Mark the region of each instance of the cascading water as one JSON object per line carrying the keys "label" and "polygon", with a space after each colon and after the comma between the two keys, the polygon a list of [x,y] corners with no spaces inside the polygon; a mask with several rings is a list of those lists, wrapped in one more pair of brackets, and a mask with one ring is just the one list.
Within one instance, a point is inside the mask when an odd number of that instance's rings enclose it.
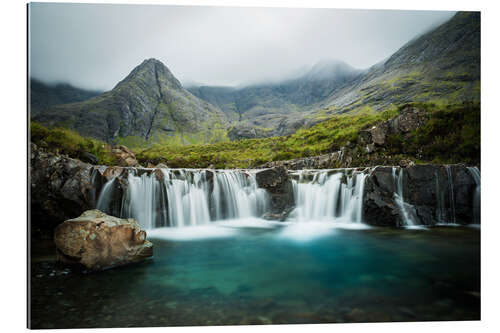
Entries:
{"label": "cascading water", "polygon": [[481,189],[480,176],[480,172],[478,168],[476,167],[467,167],[468,170],[472,176],[476,185],[476,187],[474,191],[473,204],[473,221],[476,225],[480,223],[480,199],[481,201],[480,195]]}
{"label": "cascading water", "polygon": [[[349,222],[362,223],[362,205],[365,179],[367,175],[363,172],[355,171],[351,174],[347,174],[346,170],[328,170],[316,171],[302,170],[297,172],[298,178],[292,180],[296,205],[296,210],[292,213],[297,221],[307,221],[338,220],[344,222]],[[306,180],[306,175],[313,176],[312,180]]]}
{"label": "cascading water", "polygon": [[394,199],[400,210],[403,224],[405,226],[414,226],[416,225],[414,217],[412,213],[414,209],[412,205],[405,202],[404,199],[404,195],[403,188],[404,190],[403,182],[404,176],[403,169],[399,167],[399,173],[397,167],[392,167],[392,173],[396,189],[396,192],[394,192]]}
{"label": "cascading water", "polygon": [[[121,201],[120,217],[135,217],[144,229],[150,229],[158,227],[171,226],[177,227],[207,224],[211,221],[259,216],[267,210],[268,197],[267,192],[263,189],[258,188],[255,176],[252,172],[237,170],[207,170],[185,169],[158,169],[158,172],[143,172],[140,176],[135,169],[130,169],[127,178],[128,185]],[[104,185],[99,196],[97,208],[106,212],[110,210],[112,192],[116,182],[113,178]]]}
{"label": "cascading water", "polygon": [[113,190],[114,183],[116,178],[113,178],[106,182],[102,188],[96,204],[96,208],[107,213],[110,213],[109,209],[111,204],[112,197],[111,193]]}
{"label": "cascading water", "polygon": [[451,218],[449,222],[453,223],[454,224],[456,223],[455,202],[454,194],[453,177],[452,179],[451,169],[449,165],[446,165],[445,167],[447,175],[449,192],[449,199],[451,214]]}

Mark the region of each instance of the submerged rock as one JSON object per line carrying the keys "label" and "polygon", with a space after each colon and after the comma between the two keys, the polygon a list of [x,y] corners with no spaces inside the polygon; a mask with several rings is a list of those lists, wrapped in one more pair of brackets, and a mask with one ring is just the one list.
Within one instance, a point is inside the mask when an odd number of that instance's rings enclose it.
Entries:
{"label": "submerged rock", "polygon": [[57,250],[58,260],[65,263],[80,264],[91,270],[100,270],[145,260],[153,255],[153,244],[146,239],[146,232],[142,230],[135,219],[122,219],[108,215],[95,209],[86,211],[79,217],[65,221],[55,229],[54,240]]}

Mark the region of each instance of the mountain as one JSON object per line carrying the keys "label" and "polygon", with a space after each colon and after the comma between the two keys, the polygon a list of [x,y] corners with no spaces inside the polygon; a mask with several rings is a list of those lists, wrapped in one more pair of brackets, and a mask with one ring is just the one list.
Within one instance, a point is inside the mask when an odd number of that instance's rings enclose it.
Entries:
{"label": "mountain", "polygon": [[[233,140],[248,138],[290,135],[300,128],[308,127],[328,119],[334,114],[381,111],[392,109],[410,102],[432,102],[438,104],[452,104],[467,101],[480,103],[480,12],[459,12],[447,22],[410,41],[387,59],[366,70],[355,69],[343,62],[330,60],[319,62],[300,76],[274,83],[256,84],[240,88],[203,86],[184,89],[180,83],[162,63],[154,59],[146,60],[110,91],[83,101],[53,106],[46,101],[47,108],[34,112],[33,119],[49,126],[58,125],[73,128],[83,135],[133,146],[144,146],[152,142],[181,144],[214,142],[226,139],[226,135]],[[32,101],[37,99],[35,90]]]}
{"label": "mountain", "polygon": [[224,135],[227,119],[225,114],[205,101],[199,99],[183,88],[181,84],[163,63],[155,59],[148,59],[138,66],[123,80],[116,85],[112,90],[82,102],[58,105],[44,110],[34,116],[33,120],[49,126],[62,126],[71,128],[83,135],[92,137],[113,143],[119,142],[134,146],[139,145],[144,145],[148,142],[165,142],[175,140],[182,143],[187,143],[217,141],[219,135]]}
{"label": "mountain", "polygon": [[361,74],[360,70],[355,69],[343,62],[331,60],[326,60],[315,65],[307,72],[299,77],[282,81],[277,83],[252,85],[240,88],[203,86],[199,87],[191,87],[187,89],[198,97],[218,107],[226,113],[230,119],[244,122],[244,124],[269,128],[277,125],[284,115],[296,112],[300,112],[329,96],[335,89],[356,78]]}
{"label": "mountain", "polygon": [[380,111],[410,102],[433,102],[441,104],[459,103],[465,101],[480,102],[480,12],[459,12],[448,21],[436,28],[410,41],[386,60],[364,71],[355,70],[344,62],[326,61],[317,64],[301,77],[276,84],[252,86],[238,89],[214,87],[189,88],[193,94],[218,106],[231,117],[240,121],[233,128],[229,134],[232,139],[275,135],[280,136],[294,133],[298,128],[311,126],[339,113],[355,113],[361,111]]}
{"label": "mountain", "polygon": [[35,114],[42,110],[55,105],[60,104],[83,101],[96,96],[102,93],[101,91],[84,90],[65,83],[61,83],[53,85],[47,84],[34,78],[31,78],[30,83],[30,95],[31,99],[30,103],[31,109],[31,113]]}
{"label": "mountain", "polygon": [[409,42],[383,62],[374,66],[364,75],[341,89],[335,91],[320,103],[319,107],[326,107],[333,113],[342,113],[355,111],[367,107],[377,111],[409,102],[459,103],[465,101],[480,102],[480,12],[458,12],[449,21]]}

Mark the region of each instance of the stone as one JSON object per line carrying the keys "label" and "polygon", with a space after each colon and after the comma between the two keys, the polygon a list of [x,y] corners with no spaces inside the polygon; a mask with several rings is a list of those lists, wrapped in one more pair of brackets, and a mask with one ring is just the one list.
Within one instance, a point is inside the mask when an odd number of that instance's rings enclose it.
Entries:
{"label": "stone", "polygon": [[84,162],[89,163],[95,165],[96,165],[100,162],[99,161],[98,157],[88,152],[85,152],[81,154],[80,159]]}
{"label": "stone", "polygon": [[129,167],[138,167],[139,165],[138,161],[136,159],[134,154],[128,147],[121,145],[113,147],[111,151],[115,158],[116,158],[118,166]]}
{"label": "stone", "polygon": [[71,264],[80,264],[91,270],[100,270],[142,261],[153,256],[153,244],[146,239],[146,232],[142,230],[135,219],[122,219],[108,215],[95,209],[86,211],[76,218],[67,220],[55,228],[54,238],[59,262]]}
{"label": "stone", "polygon": [[155,167],[155,168],[160,169],[165,169],[170,168],[166,165],[168,164],[161,163],[158,163]]}
{"label": "stone", "polygon": [[382,146],[385,144],[385,141],[390,130],[389,122],[385,122],[375,126],[370,130],[372,138],[373,143]]}
{"label": "stone", "polygon": [[293,189],[291,180],[285,168],[283,167],[275,167],[277,168],[272,168],[261,170],[256,173],[256,180],[259,187],[265,189],[270,196],[271,206],[270,214],[281,214],[286,210],[294,205]]}
{"label": "stone", "polygon": [[[416,222],[425,225],[433,225],[439,222],[437,218],[439,208],[443,210],[444,216],[452,216],[449,200],[450,196],[450,190],[445,166],[439,165],[411,165],[403,169],[403,186],[404,198],[408,212]],[[396,186],[392,173],[392,167],[375,167],[365,181],[365,192],[363,198],[363,221],[370,225],[399,227],[401,221],[401,212],[394,199],[394,194]],[[475,182],[465,166],[461,165],[449,165],[453,183],[456,224],[468,224],[473,222],[473,197],[475,189]],[[442,208],[438,207],[439,198],[440,194],[444,201]],[[439,185],[439,194],[436,190]]]}

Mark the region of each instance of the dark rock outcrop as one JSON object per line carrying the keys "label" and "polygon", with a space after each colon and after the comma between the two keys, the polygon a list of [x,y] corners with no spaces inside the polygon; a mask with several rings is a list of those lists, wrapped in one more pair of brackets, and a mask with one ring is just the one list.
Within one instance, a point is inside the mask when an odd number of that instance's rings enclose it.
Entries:
{"label": "dark rock outcrop", "polygon": [[235,141],[243,139],[247,139],[267,137],[271,135],[271,131],[266,131],[261,129],[257,127],[253,127],[245,124],[239,124],[233,126],[228,132],[228,136],[231,141]]}
{"label": "dark rock outcrop", "polygon": [[85,210],[93,208],[95,188],[96,184],[92,183],[92,165],[60,155],[47,152],[31,143],[29,178],[30,182],[31,220],[37,222],[32,224],[32,233],[38,235],[54,228],[58,224],[66,220],[79,215]]}
{"label": "dark rock outcrop", "polygon": [[[444,166],[440,165],[415,165],[403,169],[403,191],[404,201],[408,206],[411,217],[417,225],[434,225],[438,223],[447,223],[468,224],[473,222],[474,209],[473,205],[476,186],[474,179],[465,166],[461,165]],[[394,199],[394,194],[397,190],[396,181],[393,175],[393,167],[375,167],[366,179],[363,203],[363,220],[370,225],[385,226],[401,226],[403,222],[402,213]],[[446,169],[449,168],[449,175]]]}
{"label": "dark rock outcrop", "polygon": [[278,214],[280,220],[284,220],[287,214],[291,211],[290,208],[294,206],[293,189],[291,179],[288,174],[286,169],[282,167],[273,168],[265,169],[256,173],[256,180],[259,187],[265,189],[270,196],[271,202],[271,206],[270,213],[274,216]]}
{"label": "dark rock outcrop", "polygon": [[396,117],[365,130],[360,131],[358,139],[358,143],[362,145],[368,145],[373,144],[376,146],[384,146],[389,135],[393,134],[400,135],[404,137],[408,136],[412,132],[424,124],[428,119],[428,113],[423,109],[409,105],[402,109],[400,114]]}
{"label": "dark rock outcrop", "polygon": [[146,232],[142,230],[135,219],[122,219],[108,215],[98,210],[88,210],[76,218],[67,220],[55,228],[54,239],[59,261],[71,264],[80,264],[91,270],[100,270],[141,261],[153,256],[153,244],[146,240]]}

